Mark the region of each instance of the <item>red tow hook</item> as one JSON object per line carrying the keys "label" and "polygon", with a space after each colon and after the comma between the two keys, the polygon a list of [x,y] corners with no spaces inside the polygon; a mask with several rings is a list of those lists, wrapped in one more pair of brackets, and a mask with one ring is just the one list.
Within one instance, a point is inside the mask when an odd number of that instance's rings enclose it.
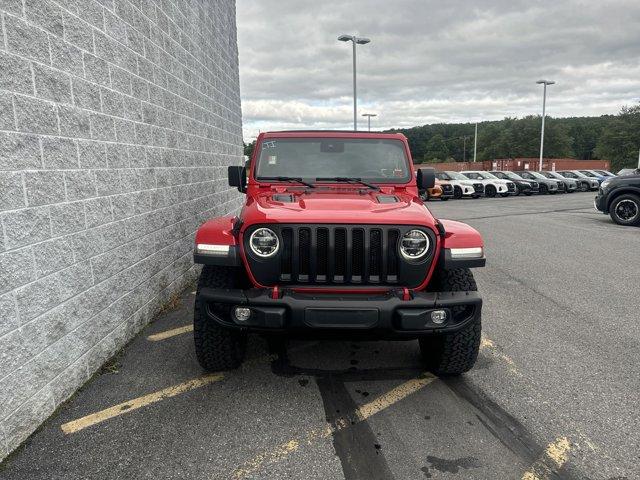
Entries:
{"label": "red tow hook", "polygon": [[403,287],[402,292],[402,299],[403,301],[407,301],[411,300],[411,295],[409,290],[407,287]]}
{"label": "red tow hook", "polygon": [[280,297],[280,293],[279,286],[276,285],[272,290],[271,293],[271,298],[274,299],[279,299]]}

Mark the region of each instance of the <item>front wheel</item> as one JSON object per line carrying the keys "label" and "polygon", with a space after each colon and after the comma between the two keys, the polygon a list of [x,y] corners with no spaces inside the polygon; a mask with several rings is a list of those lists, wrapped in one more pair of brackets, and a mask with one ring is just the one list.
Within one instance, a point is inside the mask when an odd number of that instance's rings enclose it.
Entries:
{"label": "front wheel", "polygon": [[539,187],[539,194],[544,195],[549,193],[549,190],[547,185],[541,184]]}
{"label": "front wheel", "polygon": [[590,186],[588,183],[584,182],[583,182],[581,183],[580,184],[580,191],[582,192],[586,192],[590,190]]}
{"label": "front wheel", "polygon": [[[478,318],[459,331],[452,333],[421,338],[419,342],[422,357],[428,369],[438,375],[459,375],[470,370],[475,364],[479,351],[481,336],[481,320],[479,316]],[[450,291],[477,291],[477,286],[471,271],[465,267],[457,269],[440,271],[436,280],[435,291],[445,292]]]}
{"label": "front wheel", "polygon": [[[237,287],[239,276],[237,269],[231,267],[207,266],[202,268],[197,287],[194,312],[194,341],[197,360],[206,371],[216,371],[234,369],[240,366],[245,357],[246,343],[246,333],[222,327],[208,317],[204,311],[206,307],[200,296],[201,288],[232,288]],[[229,308],[220,307],[219,314],[225,316],[230,315]]]}
{"label": "front wheel", "polygon": [[463,193],[462,188],[458,186],[454,186],[454,198],[456,199],[460,199],[463,197]]}
{"label": "front wheel", "polygon": [[609,210],[610,216],[615,223],[626,226],[636,226],[640,225],[640,197],[632,194],[624,194],[615,198],[611,204]]}
{"label": "front wheel", "polygon": [[504,192],[506,193],[501,193],[500,196],[504,198],[508,197],[511,194]]}
{"label": "front wheel", "polygon": [[496,188],[492,185],[487,185],[485,188],[485,195],[490,198],[491,198],[495,197],[497,193]]}

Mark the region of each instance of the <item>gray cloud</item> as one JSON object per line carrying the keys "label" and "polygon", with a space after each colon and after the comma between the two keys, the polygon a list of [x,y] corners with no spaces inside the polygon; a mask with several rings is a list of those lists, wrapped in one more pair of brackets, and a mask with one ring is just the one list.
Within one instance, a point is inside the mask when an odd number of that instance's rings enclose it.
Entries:
{"label": "gray cloud", "polygon": [[355,33],[372,38],[372,43],[358,48],[359,113],[370,111],[380,114],[373,122],[376,128],[411,126],[435,122],[464,122],[540,113],[541,92],[534,80],[547,77],[558,82],[549,89],[548,114],[555,116],[592,115],[617,112],[622,105],[637,102],[640,96],[640,4],[635,0],[591,1],[587,0],[541,1],[498,0],[490,1],[381,0],[363,1],[237,0],[238,35],[245,138],[250,139],[261,130],[292,128],[350,128],[352,124],[351,47],[335,40],[340,33]]}

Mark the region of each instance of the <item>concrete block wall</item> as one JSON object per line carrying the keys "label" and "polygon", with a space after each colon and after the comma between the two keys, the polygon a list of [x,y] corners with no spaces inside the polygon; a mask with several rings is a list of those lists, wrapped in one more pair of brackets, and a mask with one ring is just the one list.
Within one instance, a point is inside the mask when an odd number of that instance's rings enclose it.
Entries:
{"label": "concrete block wall", "polygon": [[191,258],[195,228],[209,217],[236,211],[242,202],[239,193],[227,186],[226,165],[242,163],[242,138],[234,0],[2,0],[0,8],[0,459],[7,455],[153,317],[163,304],[198,275]]}

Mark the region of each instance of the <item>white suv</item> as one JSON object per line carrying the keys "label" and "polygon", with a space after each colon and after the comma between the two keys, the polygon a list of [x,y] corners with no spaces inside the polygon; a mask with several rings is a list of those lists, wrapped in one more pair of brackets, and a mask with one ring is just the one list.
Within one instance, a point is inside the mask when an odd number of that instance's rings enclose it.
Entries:
{"label": "white suv", "polygon": [[[474,189],[474,182],[457,172],[449,171],[445,171],[443,172],[436,172],[436,178],[444,182],[450,183],[454,189],[454,198],[470,197],[477,198],[482,192],[484,188]],[[475,182],[477,187],[478,182]]]}
{"label": "white suv", "polygon": [[490,197],[494,197],[498,194],[505,197],[516,193],[515,182],[500,179],[488,172],[484,171],[462,171],[461,173],[468,178],[474,181],[479,181],[483,183],[485,188],[485,196]]}

